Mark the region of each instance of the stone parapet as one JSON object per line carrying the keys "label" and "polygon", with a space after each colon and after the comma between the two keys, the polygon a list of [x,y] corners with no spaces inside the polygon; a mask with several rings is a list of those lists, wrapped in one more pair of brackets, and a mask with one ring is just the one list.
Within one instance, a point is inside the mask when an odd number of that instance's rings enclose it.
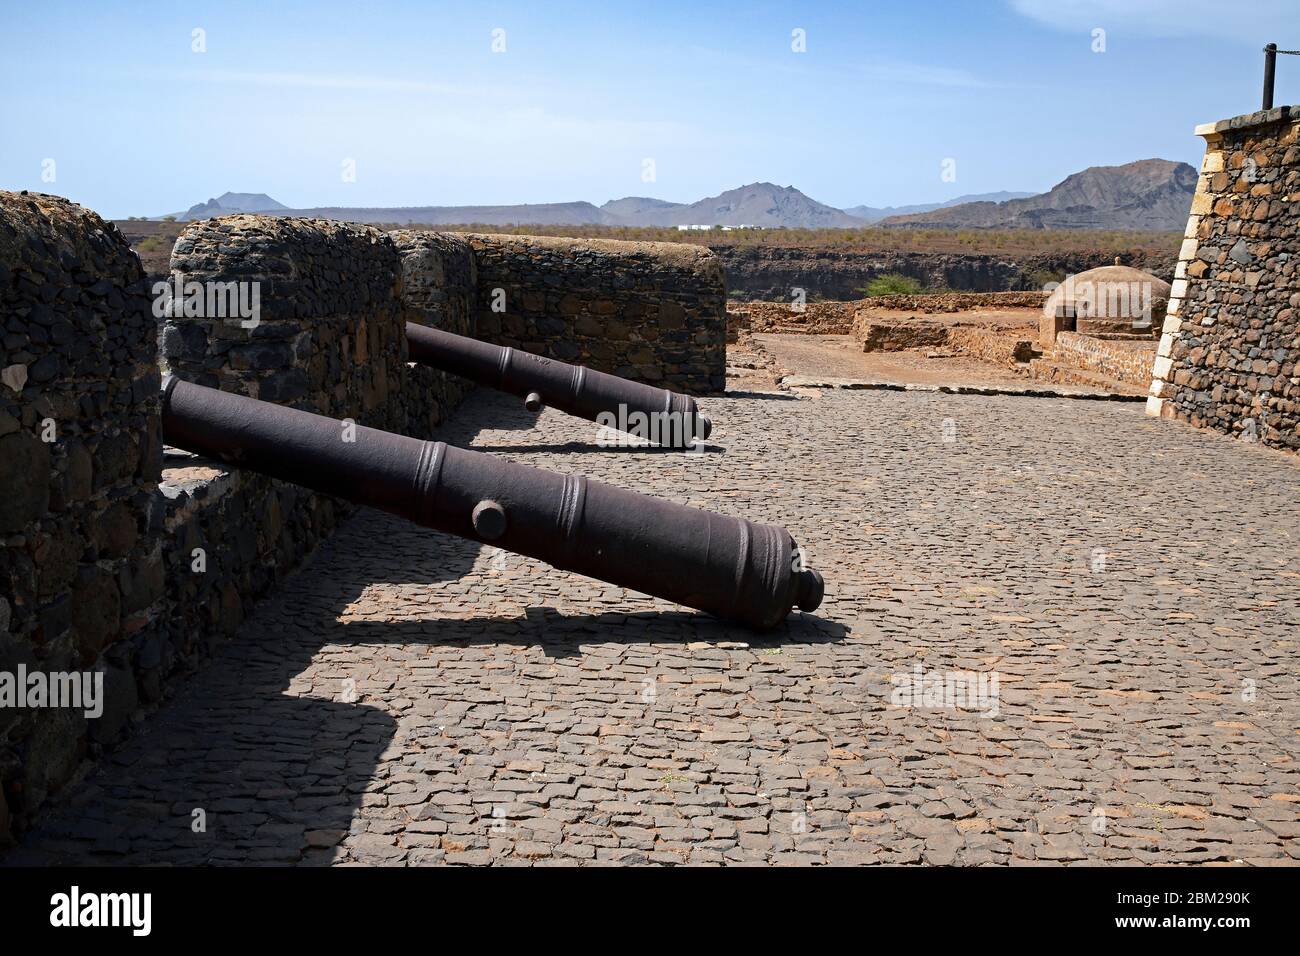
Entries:
{"label": "stone parapet", "polygon": [[[20,824],[73,774],[82,758],[113,738],[129,717],[137,694],[131,666],[163,596],[160,514],[154,498],[161,460],[154,322],[140,262],[114,226],[66,199],[39,194],[0,192],[0,295],[4,337],[0,347],[0,678],[8,682],[0,694],[22,693],[18,673],[85,675],[103,681],[111,706],[89,721],[83,708],[43,704],[26,707],[9,698],[0,699],[0,820]],[[0,846],[8,836],[7,826],[0,825]]]}
{"label": "stone parapet", "polygon": [[726,288],[721,263],[709,250],[686,244],[472,234],[464,236],[474,250],[479,292],[475,318],[475,337],[652,384],[696,394],[718,392],[725,388]]}
{"label": "stone parapet", "polygon": [[1206,152],[1178,260],[1146,411],[1278,447],[1300,450],[1300,276],[1297,271],[1300,254],[1300,112],[1294,107],[1280,107],[1197,127],[1206,140]]}

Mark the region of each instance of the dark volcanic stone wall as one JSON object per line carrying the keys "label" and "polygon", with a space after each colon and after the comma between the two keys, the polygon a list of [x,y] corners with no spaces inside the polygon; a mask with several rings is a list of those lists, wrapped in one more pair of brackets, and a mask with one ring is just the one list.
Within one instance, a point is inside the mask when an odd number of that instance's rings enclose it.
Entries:
{"label": "dark volcanic stone wall", "polygon": [[161,461],[154,323],[140,263],[116,229],[91,212],[56,196],[0,192],[0,299],[4,324],[0,375],[0,673],[102,670],[109,707],[97,720],[87,721],[81,709],[0,707],[0,842],[73,773],[83,757],[117,735],[136,704],[137,688],[132,671],[164,590],[159,530],[162,517],[154,496]]}
{"label": "dark volcanic stone wall", "polygon": [[474,335],[479,338],[656,385],[696,394],[721,391],[725,386],[725,284],[721,262],[705,248],[682,244],[475,234],[464,236],[474,250],[478,276],[478,295]]}
{"label": "dark volcanic stone wall", "polygon": [[180,235],[172,251],[172,275],[210,287],[233,282],[255,284],[261,312],[252,328],[235,316],[166,316],[161,339],[164,364],[188,380],[338,418],[351,417],[363,424],[400,431],[407,424],[399,401],[390,401],[390,392],[398,386],[406,358],[400,262],[397,250],[385,234],[371,227],[329,221],[245,215],[195,222]]}
{"label": "dark volcanic stone wall", "polygon": [[413,313],[410,320],[461,335],[471,335],[477,294],[477,270],[473,249],[465,239],[454,234],[423,231],[398,230],[388,233],[401,257],[404,300]]}
{"label": "dark volcanic stone wall", "polygon": [[[443,303],[427,313],[406,298],[401,254],[391,237],[371,227],[332,222],[256,216],[238,216],[193,223],[177,238],[171,272],[202,283],[258,282],[261,320],[253,329],[217,316],[165,318],[161,337],[164,363],[181,378],[423,439],[442,423],[469,390],[463,379],[408,364],[404,326],[409,317],[467,322],[469,298],[422,289],[419,304]],[[164,482],[169,630],[174,639],[161,650],[167,669],[191,665],[240,623],[253,606],[317,547],[355,507],[349,503],[211,461],[175,456]],[[473,266],[466,246],[460,258],[449,257],[446,283],[453,292],[467,281],[464,271]],[[200,574],[192,570],[197,548],[206,566]]]}
{"label": "dark volcanic stone wall", "polygon": [[1166,320],[1155,366],[1148,411],[1279,447],[1300,450],[1300,202],[1300,108],[1282,107],[1197,128],[1207,147],[1169,302]]}
{"label": "dark volcanic stone wall", "polygon": [[[0,847],[28,825],[43,802],[101,750],[117,741],[148,707],[166,699],[283,577],[305,560],[354,506],[313,492],[161,447],[158,342],[166,368],[188,380],[422,438],[440,424],[470,388],[463,380],[409,363],[404,326],[409,319],[496,337],[524,348],[693,391],[719,390],[724,385],[724,289],[717,259],[698,247],[497,237],[389,236],[372,228],[324,221],[242,216],[192,223],[174,245],[171,285],[154,287],[118,231],[93,214],[57,197],[0,192],[0,291],[4,328],[0,372],[0,677],[30,671],[102,674],[104,712],[89,720],[80,708],[0,708]],[[495,288],[504,288],[505,313],[491,311]]]}
{"label": "dark volcanic stone wall", "polygon": [[[439,328],[460,335],[472,335],[473,317],[477,295],[477,271],[473,251],[463,238],[447,233],[399,230],[388,234],[400,256],[402,277],[402,297],[407,309],[407,321]],[[403,390],[409,434],[429,434],[474,387],[471,382],[440,370],[420,365],[411,365],[407,371],[407,384]]]}

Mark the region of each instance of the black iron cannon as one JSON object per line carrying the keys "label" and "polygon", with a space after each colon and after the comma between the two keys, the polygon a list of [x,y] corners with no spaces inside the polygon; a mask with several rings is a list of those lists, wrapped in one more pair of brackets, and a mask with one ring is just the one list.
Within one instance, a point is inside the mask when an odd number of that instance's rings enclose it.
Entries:
{"label": "black iron cannon", "polygon": [[708,437],[713,425],[708,417],[701,414],[693,397],[508,347],[499,346],[414,323],[406,323],[410,360],[465,377],[479,384],[523,397],[526,408],[536,412],[545,404],[575,416],[639,436],[658,445],[681,448]]}
{"label": "black iron cannon", "polygon": [[820,606],[824,584],[818,572],[803,568],[795,544],[786,530],[676,504],[573,475],[562,475],[521,465],[488,454],[406,437],[189,383],[169,375],[162,386],[162,425],[167,444],[402,516],[420,525],[543,560],[552,565],[763,629],[779,624],[794,605],[808,612]]}

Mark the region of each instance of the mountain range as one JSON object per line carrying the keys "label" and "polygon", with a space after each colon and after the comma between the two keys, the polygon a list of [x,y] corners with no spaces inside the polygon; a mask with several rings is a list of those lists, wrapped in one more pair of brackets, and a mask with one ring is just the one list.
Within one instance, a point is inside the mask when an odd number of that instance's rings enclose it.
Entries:
{"label": "mountain range", "polygon": [[644,197],[612,199],[600,206],[585,201],[497,206],[345,207],[288,208],[263,193],[224,193],[175,216],[181,221],[245,212],[338,219],[367,223],[443,225],[588,225],[670,227],[691,225],[804,229],[882,227],[975,229],[1012,228],[1182,230],[1198,175],[1190,165],[1152,158],[1113,167],[1093,167],[1073,174],[1044,194],[1004,192],[962,196],[945,202],[895,207],[856,206],[841,210],[815,201],[796,188],[764,182],[746,185],[689,204]]}
{"label": "mountain range", "polygon": [[1198,177],[1196,170],[1188,164],[1150,158],[1115,167],[1092,167],[1069,176],[1046,193],[999,202],[973,202],[909,215],[893,216],[881,220],[879,225],[889,227],[985,229],[1107,229],[1174,230],[1184,228]]}
{"label": "mountain range", "polygon": [[845,208],[843,212],[871,223],[875,223],[889,217],[903,216],[975,202],[987,202],[998,203],[1013,199],[1030,197],[1037,194],[1027,192],[1000,191],[991,193],[963,195],[944,202],[907,205],[892,207],[873,207],[864,205]]}

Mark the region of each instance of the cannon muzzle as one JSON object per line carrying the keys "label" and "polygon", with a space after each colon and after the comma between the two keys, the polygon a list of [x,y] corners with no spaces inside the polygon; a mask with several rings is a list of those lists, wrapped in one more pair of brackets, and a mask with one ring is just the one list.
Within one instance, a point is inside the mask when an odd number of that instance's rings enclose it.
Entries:
{"label": "cannon muzzle", "polygon": [[631,381],[579,365],[573,365],[508,347],[499,346],[414,323],[406,323],[410,360],[450,372],[485,386],[523,397],[529,411],[538,411],[546,403],[562,411],[642,437],[658,445],[682,448],[708,437],[713,426],[709,418],[701,414],[693,397]]}
{"label": "cannon muzzle", "polygon": [[489,454],[406,437],[189,383],[168,375],[163,384],[162,425],[167,444],[401,516],[420,525],[545,561],[549,564],[760,628],[776,627],[794,606],[810,612],[820,606],[824,582],[817,572],[802,568],[796,545],[784,529],[693,508],[621,489],[577,475],[562,475],[517,464]]}

